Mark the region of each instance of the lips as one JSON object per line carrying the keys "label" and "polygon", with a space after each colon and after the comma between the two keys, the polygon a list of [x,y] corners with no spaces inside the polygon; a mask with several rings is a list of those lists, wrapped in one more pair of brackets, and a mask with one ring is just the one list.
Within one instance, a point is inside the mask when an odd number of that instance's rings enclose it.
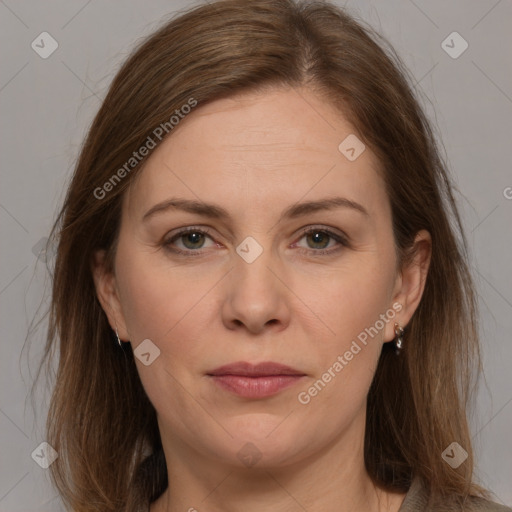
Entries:
{"label": "lips", "polygon": [[287,375],[304,376],[306,374],[288,366],[272,362],[263,362],[256,365],[246,362],[238,362],[222,366],[208,373],[208,375],[214,376],[229,375],[236,375],[250,377],[257,377],[272,376]]}
{"label": "lips", "polygon": [[306,374],[288,366],[272,362],[266,362],[255,365],[245,362],[237,362],[217,368],[207,374],[213,381],[217,385],[224,390],[242,397],[252,399],[260,399],[272,396],[295,384],[307,375]]}

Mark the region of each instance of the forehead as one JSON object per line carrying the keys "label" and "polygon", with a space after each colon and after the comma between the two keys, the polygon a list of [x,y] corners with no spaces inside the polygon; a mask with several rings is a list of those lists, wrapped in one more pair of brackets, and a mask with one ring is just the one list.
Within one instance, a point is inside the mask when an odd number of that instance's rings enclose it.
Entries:
{"label": "forehead", "polygon": [[294,202],[306,196],[310,200],[328,194],[338,193],[366,204],[368,210],[386,207],[387,199],[379,172],[379,163],[368,147],[352,162],[339,149],[340,144],[349,137],[358,137],[354,129],[332,105],[306,89],[277,89],[245,94],[215,101],[192,110],[150,156],[129,191],[126,205],[132,212],[142,213],[155,203],[173,196],[220,202],[236,208],[264,208],[273,205]]}

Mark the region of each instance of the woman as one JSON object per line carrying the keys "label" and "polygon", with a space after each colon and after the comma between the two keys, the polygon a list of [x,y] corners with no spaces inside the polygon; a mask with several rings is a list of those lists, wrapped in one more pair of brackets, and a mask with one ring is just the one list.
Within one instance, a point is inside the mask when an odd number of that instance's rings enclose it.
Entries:
{"label": "woman", "polygon": [[341,10],[327,3],[225,0],[197,7],[165,24],[132,54],[115,78],[85,141],[62,210],[51,234],[59,237],[46,357],[59,344],[60,362],[48,419],[48,441],[60,455],[50,467],[55,484],[70,511],[135,511],[334,510],[339,511],[512,510],[488,501],[486,491],[473,482],[471,440],[466,417],[473,368],[478,366],[477,310],[459,216],[431,128],[412,93],[403,64],[382,39]]}

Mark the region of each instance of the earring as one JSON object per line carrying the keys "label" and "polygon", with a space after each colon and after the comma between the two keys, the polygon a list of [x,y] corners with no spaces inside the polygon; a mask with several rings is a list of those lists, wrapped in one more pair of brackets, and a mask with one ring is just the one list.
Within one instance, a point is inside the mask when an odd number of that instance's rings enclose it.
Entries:
{"label": "earring", "polygon": [[119,346],[122,348],[122,343],[119,337],[118,332],[116,327],[115,331]]}
{"label": "earring", "polygon": [[404,329],[397,323],[394,324],[395,330],[396,339],[395,344],[396,345],[395,352],[398,356],[402,350]]}

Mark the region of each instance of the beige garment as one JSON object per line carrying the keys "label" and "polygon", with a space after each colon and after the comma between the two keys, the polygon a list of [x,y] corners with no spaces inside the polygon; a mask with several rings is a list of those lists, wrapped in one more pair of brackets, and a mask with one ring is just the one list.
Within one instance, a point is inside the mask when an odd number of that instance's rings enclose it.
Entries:
{"label": "beige garment", "polygon": [[[479,498],[475,497],[470,497],[467,503],[462,508],[451,505],[440,505],[428,506],[428,495],[420,479],[415,478],[412,483],[410,488],[398,512],[512,512],[512,508]],[[148,503],[144,511],[150,512],[150,506]]]}
{"label": "beige garment", "polygon": [[470,512],[512,512],[512,508],[507,507],[481,498],[473,497],[468,498],[467,502],[462,508],[453,505],[441,504],[430,506],[428,504],[428,494],[420,479],[415,478],[412,483],[410,488],[398,512],[453,512],[457,511]]}

